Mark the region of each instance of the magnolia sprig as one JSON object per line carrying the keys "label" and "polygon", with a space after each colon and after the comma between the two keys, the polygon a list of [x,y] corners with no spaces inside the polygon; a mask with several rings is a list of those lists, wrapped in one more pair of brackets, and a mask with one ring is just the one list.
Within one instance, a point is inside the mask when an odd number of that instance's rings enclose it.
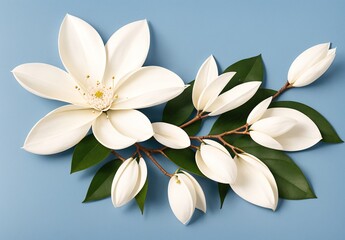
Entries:
{"label": "magnolia sprig", "polygon": [[[335,143],[342,141],[327,120],[312,108],[298,102],[276,101],[277,97],[289,89],[309,85],[321,76],[333,62],[336,50],[327,43],[311,47],[298,56],[290,67],[286,83],[277,91],[260,88],[263,78],[264,67],[261,56],[242,60],[230,66],[220,75],[213,55],[207,58],[198,71],[195,80],[186,86],[179,76],[167,69],[155,66],[142,66],[148,54],[150,42],[149,28],[146,20],[130,23],[114,33],[105,45],[94,28],[79,18],[67,14],[61,26],[59,36],[59,53],[67,72],[47,64],[31,63],[18,66],[12,72],[19,83],[27,90],[41,97],[70,103],[53,111],[39,121],[32,129],[26,139],[23,148],[30,152],[38,154],[54,154],[75,146],[72,161],[71,172],[77,172],[95,165],[111,156],[116,157],[102,166],[92,180],[84,202],[102,199],[110,196],[114,207],[121,207],[135,198],[143,213],[148,186],[146,161],[150,161],[165,175],[170,178],[168,189],[169,203],[174,214],[184,224],[188,223],[196,208],[206,213],[206,198],[200,185],[190,172],[218,183],[221,207],[230,188],[238,195],[250,203],[273,210],[277,208],[279,198],[292,199],[304,199],[316,197],[300,168],[283,151],[299,151],[312,147],[320,141]],[[149,119],[138,110],[167,102],[161,122],[151,123]],[[198,135],[202,122],[213,117],[218,117],[208,135]],[[175,163],[178,167],[174,173],[167,172],[157,159],[158,154]],[[152,137],[161,144],[161,148],[151,149],[140,144]],[[134,145],[134,151],[127,157],[118,151]],[[92,134],[87,135],[91,128]]]}

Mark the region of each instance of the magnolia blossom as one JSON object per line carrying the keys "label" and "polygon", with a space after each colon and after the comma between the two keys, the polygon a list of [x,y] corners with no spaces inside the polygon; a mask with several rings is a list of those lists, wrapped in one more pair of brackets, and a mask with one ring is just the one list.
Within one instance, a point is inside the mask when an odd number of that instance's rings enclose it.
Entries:
{"label": "magnolia blossom", "polygon": [[143,187],[146,181],[147,177],[147,169],[146,164],[143,158],[139,158],[139,164],[135,158],[129,158],[123,162],[117,171],[113,179],[111,189],[111,196],[112,202],[115,207],[120,207],[127,203],[135,197],[140,191]]}
{"label": "magnolia blossom", "polygon": [[221,94],[220,94],[225,87],[236,73],[234,72],[230,72],[224,73],[218,76],[218,70],[217,65],[213,56],[210,56],[202,65],[199,70],[195,79],[195,82],[193,87],[192,98],[194,106],[197,110],[205,112],[210,112],[209,115],[212,116],[218,115],[236,108],[248,101],[256,92],[262,82],[257,81],[253,81],[240,84],[229,90]]}
{"label": "magnolia blossom", "polygon": [[170,148],[179,149],[187,148],[191,143],[188,134],[182,129],[181,128],[171,124],[163,122],[154,122],[156,123],[152,123],[152,125],[154,133],[153,137],[160,143]]}
{"label": "magnolia blossom", "polygon": [[330,49],[330,43],[322,43],[324,44],[319,44],[312,47],[306,50],[297,57],[292,63],[288,72],[288,82],[294,87],[302,87],[310,84],[316,80],[329,68],[333,61],[335,57],[336,49]]}
{"label": "magnolia blossom", "polygon": [[271,96],[260,103],[252,110],[247,119],[247,124],[250,125],[250,135],[253,140],[259,144],[266,147],[279,150],[292,151],[297,151],[306,149],[318,143],[322,138],[321,134],[318,128],[312,120],[304,114],[294,109],[286,108],[273,108],[267,109],[272,100]]}
{"label": "magnolia blossom", "polygon": [[234,183],[236,179],[237,175],[237,167],[235,162],[227,150],[222,145],[215,141],[207,139],[202,141],[205,142],[200,145],[200,149],[197,150],[195,155],[196,163],[201,172],[208,178],[218,182],[227,184],[230,183]]}
{"label": "magnolia blossom", "polygon": [[265,164],[253,155],[246,153],[237,154],[234,159],[236,163],[237,167],[237,177],[235,182],[230,184],[230,185],[234,192],[242,198],[251,203],[256,205],[274,210],[276,209],[278,201],[278,190],[277,185],[274,178],[272,174]]}
{"label": "magnolia blossom", "polygon": [[174,214],[178,219],[178,220],[184,224],[187,224],[190,220],[196,208],[206,213],[206,201],[204,193],[201,187],[194,177],[182,170],[181,173],[174,174],[174,176],[170,179],[168,187],[168,197],[170,206]]}
{"label": "magnolia blossom", "polygon": [[142,67],[148,53],[150,41],[150,36],[147,21],[143,20],[131,23],[121,28],[112,35],[105,47],[101,38],[94,28],[84,21],[68,14],[61,25],[59,36],[59,51],[62,62],[67,72],[50,65],[39,63],[32,63],[20,65],[13,70],[14,76],[25,89],[41,97],[63,101],[71,104],[57,109],[40,120],[33,128],[27,137],[23,148],[28,151],[39,154],[51,154],[63,151],[75,145],[86,135],[91,126],[96,139],[107,147],[113,149],[123,149],[135,143],[149,139],[154,133],[149,119],[143,114],[135,109],[145,108],[163,103],[177,96],[184,90],[185,86],[181,78],[169,70],[157,66]]}

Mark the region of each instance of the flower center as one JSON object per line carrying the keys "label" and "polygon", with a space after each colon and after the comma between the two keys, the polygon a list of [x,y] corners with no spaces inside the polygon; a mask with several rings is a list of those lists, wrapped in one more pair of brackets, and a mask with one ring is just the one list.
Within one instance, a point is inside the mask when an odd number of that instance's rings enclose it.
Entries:
{"label": "flower center", "polygon": [[114,93],[112,87],[109,87],[102,84],[98,82],[96,86],[92,87],[90,87],[85,95],[86,98],[89,104],[95,109],[100,111],[104,111],[108,110],[111,106],[114,99]]}

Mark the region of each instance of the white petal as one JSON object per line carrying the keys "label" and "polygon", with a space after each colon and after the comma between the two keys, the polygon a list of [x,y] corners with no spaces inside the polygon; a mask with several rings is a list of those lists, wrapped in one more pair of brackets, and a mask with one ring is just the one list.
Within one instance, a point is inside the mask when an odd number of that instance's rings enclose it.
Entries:
{"label": "white petal", "polygon": [[95,137],[101,144],[111,149],[122,149],[126,148],[130,146],[136,142],[136,139],[131,138],[124,135],[120,133],[112,123],[105,113],[104,113],[98,117],[94,122],[92,125],[92,129]]}
{"label": "white petal", "polygon": [[[200,152],[201,158],[197,159],[197,164],[201,172],[209,178],[215,181],[222,183],[232,183],[235,181],[237,174],[237,168],[235,163],[231,156],[230,156],[223,151],[217,148],[210,145],[201,144],[200,148]],[[211,176],[206,174],[211,173]],[[207,168],[206,172],[203,171]]]}
{"label": "white petal", "polygon": [[250,125],[259,120],[265,112],[270,104],[272,100],[272,97],[269,97],[261,102],[252,110],[248,116],[247,120],[247,124]]}
{"label": "white petal", "polygon": [[278,202],[278,191],[276,183],[274,178],[269,169],[258,159],[254,156],[249,154],[240,154],[234,158],[237,162],[238,170],[238,175],[235,183],[230,185],[234,192],[247,201],[256,205],[274,210],[275,210]]}
{"label": "white petal", "polygon": [[144,63],[148,53],[150,44],[150,34],[148,25],[146,20],[140,20],[126,25],[121,28],[112,35],[108,41],[105,47],[107,55],[107,64],[105,73],[104,77],[104,81],[110,82],[113,81],[112,77],[115,77],[115,81],[119,80],[127,74],[141,67]]}
{"label": "white petal", "polygon": [[335,57],[335,49],[331,49],[326,57],[316,64],[303,73],[293,84],[294,87],[302,87],[310,84],[316,80],[322,75],[325,73],[332,63]]}
{"label": "white petal", "polygon": [[287,132],[293,128],[297,123],[295,119],[287,117],[281,116],[277,116],[273,117],[263,118],[253,124],[250,128],[250,130],[257,131],[268,135],[274,138],[275,137],[279,136]]}
{"label": "white petal", "polygon": [[236,86],[228,91],[222,94],[206,109],[204,109],[205,111],[210,112],[209,116],[215,116],[231,110],[236,108],[247,102],[249,99],[253,97],[259,88],[261,83],[262,82],[256,81],[250,81],[252,82],[247,82]]}
{"label": "white petal", "polygon": [[[188,177],[183,174],[176,174],[170,179],[168,187],[168,197],[170,206],[174,214],[178,219],[178,220],[184,224],[187,224],[191,218],[193,214],[195,209],[196,199],[196,194],[193,188],[191,192],[190,186],[192,184],[188,178]],[[189,185],[185,185],[188,184],[189,182]]]}
{"label": "white petal", "polygon": [[51,112],[43,118],[32,128],[25,141],[23,148],[27,151],[38,154],[52,154],[64,151],[73,146],[83,139],[89,130],[93,121],[100,113],[96,111],[71,105],[67,105],[59,108]]}
{"label": "white petal", "polygon": [[108,111],[108,116],[113,126],[123,135],[130,138],[134,139],[138,142],[144,141],[152,137],[154,135],[150,120],[144,114],[139,111],[135,110],[113,110]]}
{"label": "white petal", "polygon": [[221,144],[213,140],[207,139],[205,139],[202,141],[209,145],[213,146],[221,150],[229,156],[231,156],[227,149]]}
{"label": "white petal", "polygon": [[66,15],[60,28],[59,39],[59,51],[61,59],[65,67],[68,71],[78,82],[86,87],[94,84],[98,81],[102,81],[103,76],[106,64],[106,55],[103,41],[95,29],[87,23],[79,18],[70,15]]}
{"label": "white petal", "polygon": [[140,158],[139,161],[139,176],[138,180],[137,185],[134,192],[133,193],[133,198],[140,192],[145,184],[147,177],[147,167],[145,162],[143,158]]}
{"label": "white petal", "polygon": [[276,149],[279,150],[283,150],[283,147],[280,142],[279,142],[274,138],[264,133],[259,132],[255,131],[250,131],[250,136],[252,139],[254,141],[259,144],[268,148]]}
{"label": "white petal", "polygon": [[201,110],[205,108],[205,109],[212,104],[224,88],[236,73],[234,72],[228,72],[221,75],[217,78],[208,84],[202,92],[199,98],[197,109]]}
{"label": "white petal", "polygon": [[127,203],[134,198],[133,193],[136,189],[139,179],[138,180],[139,174],[139,167],[137,161],[131,158],[122,163],[122,164],[116,173],[112,183],[111,191],[112,195],[112,202],[115,207],[120,207]]}
{"label": "white petal", "polygon": [[295,119],[297,123],[291,130],[284,134],[280,136],[275,138],[281,145],[285,151],[297,151],[306,149],[314,145],[319,142],[322,138],[321,134],[318,128],[312,120],[304,114],[296,110],[288,108],[270,108],[264,114],[263,118],[267,117],[278,116],[283,116]]}
{"label": "white petal", "polygon": [[130,75],[124,80],[123,80],[115,91],[119,98],[114,103],[111,109],[142,108],[154,106],[165,102],[173,98],[182,93],[185,88],[185,86],[181,78],[171,71],[161,67],[152,66],[148,67],[144,67]]}
{"label": "white petal", "polygon": [[188,173],[184,171],[182,171],[189,179],[193,184],[194,189],[196,194],[196,208],[206,213],[206,199],[203,191],[200,185],[193,176]]}
{"label": "white petal", "polygon": [[196,109],[199,110],[203,110],[197,108],[198,106],[199,99],[203,90],[205,89],[208,84],[217,78],[218,74],[218,70],[217,65],[213,56],[211,54],[211,56],[207,58],[198,71],[193,88],[192,97],[193,103]]}
{"label": "white petal", "polygon": [[18,66],[12,70],[12,72],[19,83],[24,88],[30,92],[41,97],[72,103],[78,105],[86,106],[87,104],[86,100],[82,96],[80,92],[76,88],[76,82],[64,71],[60,69],[50,65],[41,63],[29,63]]}
{"label": "white petal", "polygon": [[190,141],[189,137],[185,131],[179,127],[178,127],[174,125],[163,122],[155,122],[157,123],[152,123],[152,125],[154,133],[154,138],[161,144],[171,148],[177,149],[181,149],[186,148],[190,145]]}
{"label": "white petal", "polygon": [[308,49],[303,52],[294,60],[289,69],[288,74],[288,79],[289,83],[294,83],[307,69],[311,67],[325,57],[326,57],[330,44],[331,43],[322,43],[324,44],[319,44],[312,47]]}

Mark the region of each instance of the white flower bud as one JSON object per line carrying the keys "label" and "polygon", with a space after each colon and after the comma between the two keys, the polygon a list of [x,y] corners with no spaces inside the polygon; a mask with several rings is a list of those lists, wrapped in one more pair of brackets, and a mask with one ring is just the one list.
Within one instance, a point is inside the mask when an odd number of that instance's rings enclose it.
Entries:
{"label": "white flower bud", "polygon": [[127,203],[135,197],[140,191],[143,187],[146,181],[147,175],[147,169],[146,164],[143,158],[140,157],[139,164],[136,159],[130,158],[125,160],[119,168],[116,173],[113,180],[111,190],[111,196],[114,207],[119,207]]}
{"label": "white flower bud", "polygon": [[228,183],[232,183],[235,181],[237,174],[237,168],[235,162],[227,150],[222,145],[215,141],[206,139],[207,140],[202,140],[206,143],[202,143],[199,150],[197,150],[195,156],[197,165],[201,172],[208,178],[218,182],[227,184]]}
{"label": "white flower bud", "polygon": [[181,149],[189,147],[191,143],[188,135],[184,130],[179,127],[172,124],[167,123],[163,122],[155,122],[157,123],[152,123],[152,125],[154,133],[153,137],[161,144],[171,148],[177,149]]}
{"label": "white flower bud", "polygon": [[201,187],[194,177],[184,171],[180,173],[174,174],[174,176],[170,179],[168,187],[168,197],[170,206],[174,214],[178,219],[178,220],[184,224],[187,224],[190,220],[196,208],[206,213],[206,201],[204,193]]}
{"label": "white flower bud", "polygon": [[329,49],[331,43],[326,43],[322,44],[318,44],[306,50],[299,55],[293,62],[290,67],[288,74],[288,82],[294,87],[302,87],[310,84],[319,78],[329,68],[335,57],[336,49]]}

